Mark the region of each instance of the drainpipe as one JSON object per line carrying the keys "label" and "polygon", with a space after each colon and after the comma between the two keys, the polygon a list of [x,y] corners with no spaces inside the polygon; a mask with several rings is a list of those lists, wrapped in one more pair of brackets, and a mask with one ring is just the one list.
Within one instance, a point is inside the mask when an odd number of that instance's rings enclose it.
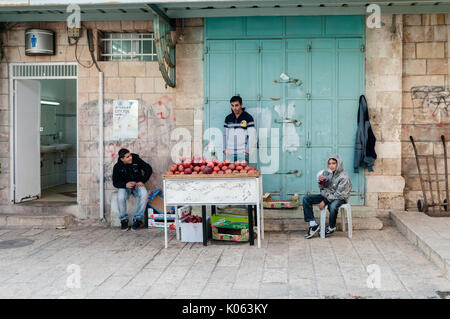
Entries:
{"label": "drainpipe", "polygon": [[103,131],[104,133],[103,126],[103,108],[104,110],[103,101],[103,72],[99,72],[99,89],[98,100],[99,122],[99,143],[98,147],[99,151],[99,196],[100,204],[99,202],[100,216],[100,220],[104,220],[104,140]]}

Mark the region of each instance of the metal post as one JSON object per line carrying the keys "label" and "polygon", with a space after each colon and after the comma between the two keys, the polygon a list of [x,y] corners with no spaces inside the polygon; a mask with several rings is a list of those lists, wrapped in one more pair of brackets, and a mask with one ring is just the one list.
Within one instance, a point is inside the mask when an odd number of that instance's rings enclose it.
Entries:
{"label": "metal post", "polygon": [[99,151],[99,190],[100,208],[99,206],[100,212],[100,219],[103,220],[104,218],[104,153],[103,148],[104,150],[103,121],[103,110],[104,112],[103,103],[103,72],[99,72],[99,93],[98,97],[99,125],[99,143],[98,147]]}

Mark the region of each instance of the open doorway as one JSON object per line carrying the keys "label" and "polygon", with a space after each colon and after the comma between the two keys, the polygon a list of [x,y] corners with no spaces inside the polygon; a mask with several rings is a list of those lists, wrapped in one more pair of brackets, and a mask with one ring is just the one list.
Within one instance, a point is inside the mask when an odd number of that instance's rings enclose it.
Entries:
{"label": "open doorway", "polygon": [[40,115],[40,146],[41,162],[40,166],[41,184],[41,195],[38,201],[46,201],[77,202],[77,120],[76,107],[77,103],[76,80],[72,79],[57,80],[51,79],[49,80],[39,80],[41,84]]}
{"label": "open doorway", "polygon": [[35,204],[39,206],[78,203],[77,190],[77,86],[76,65],[63,63],[33,64],[11,64],[11,101],[14,106],[11,116],[11,120],[14,124],[12,128],[11,143],[14,147],[14,151],[11,157],[11,166],[13,167],[11,195],[11,200],[15,203]]}

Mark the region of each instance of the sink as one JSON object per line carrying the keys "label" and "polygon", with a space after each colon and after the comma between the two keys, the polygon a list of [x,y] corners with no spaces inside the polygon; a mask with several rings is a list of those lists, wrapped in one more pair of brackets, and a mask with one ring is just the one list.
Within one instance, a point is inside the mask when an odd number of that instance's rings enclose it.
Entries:
{"label": "sink", "polygon": [[54,152],[56,150],[56,146],[54,145],[41,145],[40,148],[40,152],[43,153],[47,153]]}
{"label": "sink", "polygon": [[50,145],[42,145],[40,146],[40,150],[41,154],[55,152],[65,151],[69,150],[72,146],[71,144],[54,144]]}
{"label": "sink", "polygon": [[64,151],[68,150],[73,146],[70,144],[55,144],[56,150],[57,151]]}

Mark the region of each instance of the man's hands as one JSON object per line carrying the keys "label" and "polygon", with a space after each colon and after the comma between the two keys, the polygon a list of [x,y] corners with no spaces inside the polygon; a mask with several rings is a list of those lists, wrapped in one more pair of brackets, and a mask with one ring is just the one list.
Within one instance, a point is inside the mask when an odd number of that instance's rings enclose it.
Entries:
{"label": "man's hands", "polygon": [[126,188],[131,189],[135,187],[136,186],[136,182],[129,182],[126,184]]}
{"label": "man's hands", "polygon": [[323,201],[319,203],[319,209],[322,210],[323,210],[325,206],[325,202]]}
{"label": "man's hands", "polygon": [[129,182],[126,184],[126,188],[131,189],[135,188],[136,187],[143,187],[145,186],[144,183],[140,182]]}

